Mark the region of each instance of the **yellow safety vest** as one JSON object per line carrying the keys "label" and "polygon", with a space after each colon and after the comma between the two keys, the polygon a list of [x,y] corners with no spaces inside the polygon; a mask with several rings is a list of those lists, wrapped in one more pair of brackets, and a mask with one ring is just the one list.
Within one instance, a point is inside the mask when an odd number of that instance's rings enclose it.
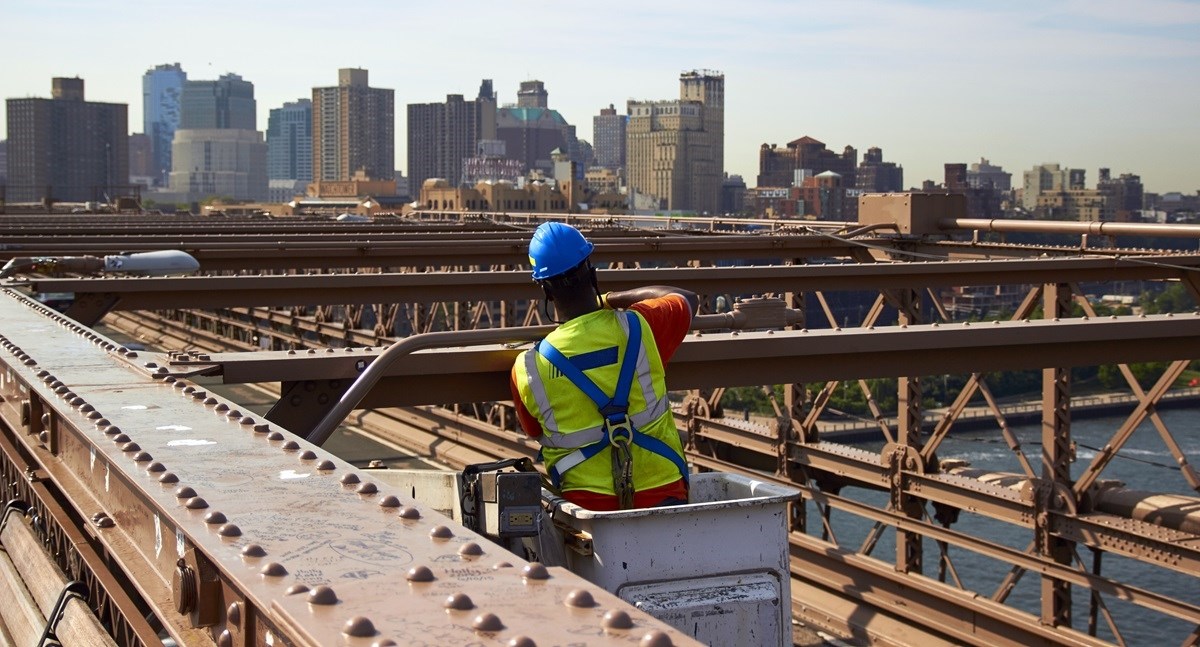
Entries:
{"label": "yellow safety vest", "polygon": [[[638,312],[599,310],[565,322],[545,339],[609,397],[615,392],[625,353],[638,352],[632,384],[629,390],[627,416],[637,434],[645,434],[660,451],[652,451],[635,442],[632,447],[634,491],[640,491],[666,485],[687,476],[680,440],[666,396],[665,373],[650,326]],[[604,419],[595,402],[535,348],[524,352],[517,360],[516,379],[522,402],[541,425],[543,433],[539,440],[546,465],[553,478],[558,477],[561,491],[581,490],[614,495],[611,448],[606,441]],[[641,328],[641,343],[634,349],[628,348],[628,312]]]}

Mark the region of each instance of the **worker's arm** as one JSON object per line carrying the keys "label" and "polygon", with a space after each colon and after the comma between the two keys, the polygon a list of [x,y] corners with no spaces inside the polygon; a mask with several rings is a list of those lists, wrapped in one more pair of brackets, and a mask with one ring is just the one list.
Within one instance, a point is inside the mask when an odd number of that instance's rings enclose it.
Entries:
{"label": "worker's arm", "polygon": [[609,292],[604,296],[604,305],[610,308],[619,309],[626,309],[638,302],[674,294],[681,296],[687,301],[692,315],[696,314],[699,301],[698,297],[694,292],[684,289],[671,286],[657,285],[653,286],[646,286],[629,290]]}

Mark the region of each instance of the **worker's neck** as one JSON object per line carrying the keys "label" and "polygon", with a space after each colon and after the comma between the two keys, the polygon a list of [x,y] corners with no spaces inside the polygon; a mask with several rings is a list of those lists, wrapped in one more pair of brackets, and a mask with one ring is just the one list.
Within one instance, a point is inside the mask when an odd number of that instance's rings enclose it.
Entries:
{"label": "worker's neck", "polygon": [[556,298],[554,302],[557,313],[562,321],[567,321],[596,311],[601,309],[598,299],[594,294],[590,294],[568,299],[562,298]]}

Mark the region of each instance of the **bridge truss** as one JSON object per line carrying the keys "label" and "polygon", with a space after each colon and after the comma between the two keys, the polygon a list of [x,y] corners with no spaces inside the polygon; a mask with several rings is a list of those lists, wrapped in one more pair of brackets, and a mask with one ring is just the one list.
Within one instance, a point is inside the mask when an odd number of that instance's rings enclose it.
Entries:
{"label": "bridge truss", "polygon": [[[792,508],[793,610],[808,622],[878,643],[1136,644],[1144,618],[1158,618],[1182,645],[1200,641],[1200,604],[1194,584],[1200,569],[1200,481],[1190,463],[1200,446],[1169,428],[1159,409],[1200,348],[1200,316],[1189,314],[1100,317],[1086,296],[1095,284],[1180,282],[1197,299],[1199,255],[1142,247],[1135,235],[1198,237],[1193,229],[1036,224],[1061,237],[1053,242],[1012,242],[986,233],[1016,226],[947,220],[936,234],[901,234],[903,226],[724,222],[646,223],[607,219],[578,222],[596,242],[604,289],[673,283],[702,294],[702,317],[669,368],[670,387],[680,395],[675,414],[693,466],[750,474],[801,488],[803,500]],[[192,403],[173,424],[191,426],[221,407],[226,427],[251,429],[241,437],[316,461],[349,468],[303,440],[369,364],[395,339],[423,333],[544,325],[546,320],[521,260],[535,216],[483,218],[443,213],[438,220],[343,223],[121,219],[90,231],[82,220],[5,220],[9,256],[93,254],[174,248],[200,259],[203,276],[166,278],[24,277],[26,292],[74,294],[61,326],[87,339],[91,325],[106,324],[171,352],[135,353],[92,339],[125,384]],[[87,501],[122,528],[138,516],[184,534],[184,552],[157,565],[159,590],[127,592],[128,602],[97,602],[131,624],[120,636],[140,635],[132,608],[155,599],[157,623],[220,641],[225,630],[242,645],[254,642],[237,623],[251,615],[280,634],[274,604],[298,619],[285,594],[223,571],[215,630],[172,616],[165,578],[181,557],[219,562],[225,540],[190,536],[187,517],[163,521],[164,494],[130,476],[126,518],[79,475],[82,454],[63,456],[57,438],[108,432],[104,424],[74,425],[86,405],[57,393],[58,367],[72,364],[66,345],[37,354],[35,380],[21,380],[24,350],[0,357],[10,370],[4,402],[16,499],[42,500],[32,485],[54,483],[61,508],[89,530]],[[495,343],[423,350],[392,366],[362,402],[357,420],[394,443],[453,467],[537,452],[514,428],[506,374],[519,347]],[[1084,459],[1071,434],[1072,366],[1118,365],[1132,401],[1124,421],[1091,457]],[[1172,492],[1133,492],[1104,477],[1133,435],[1156,435],[1179,475]],[[995,421],[991,435],[1011,456],[1009,470],[978,470],[940,452],[959,420],[981,407]],[[1019,438],[989,385],[1006,371],[1041,371],[1040,436]],[[862,388],[873,410],[872,440],[845,443],[823,420],[836,389]],[[202,384],[272,384],[279,400],[262,419],[245,415]],[[762,385],[771,391],[776,415],[759,423],[724,415],[727,388]],[[965,319],[946,307],[948,292],[1004,294],[1012,309],[997,320]],[[87,571],[106,578],[115,570],[136,590],[155,580],[108,545]],[[945,374],[966,375],[966,388],[929,416],[929,385]],[[870,391],[877,377],[895,381],[896,410],[883,411]],[[1129,363],[1163,362],[1162,375],[1149,387],[1139,384]],[[92,404],[133,445],[152,444]],[[224,460],[248,470],[259,454],[250,447]],[[1169,593],[1157,585],[1159,575],[1186,583]],[[247,514],[234,497],[222,510]],[[71,543],[43,531],[43,544]],[[330,500],[328,512],[359,505]],[[230,626],[232,603],[244,610]]]}

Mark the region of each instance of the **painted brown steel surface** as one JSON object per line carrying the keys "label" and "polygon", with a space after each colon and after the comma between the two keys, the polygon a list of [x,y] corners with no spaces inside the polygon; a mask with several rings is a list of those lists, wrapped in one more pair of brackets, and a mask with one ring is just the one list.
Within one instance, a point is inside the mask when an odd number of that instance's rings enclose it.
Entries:
{"label": "painted brown steel surface", "polygon": [[[324,645],[346,641],[342,634],[405,643],[423,635],[503,643],[527,635],[543,644],[568,643],[585,631],[590,644],[621,644],[654,630],[666,632],[674,644],[692,644],[688,639],[566,571],[552,568],[544,581],[525,562],[398,492],[379,487],[341,460],[302,441],[287,440],[277,428],[196,387],[170,378],[148,379],[110,342],[8,292],[0,296],[7,398],[23,393],[42,402],[58,422],[43,448],[30,448],[57,478],[85,488],[111,524],[97,526],[100,541],[113,546],[123,568],[131,571],[157,613],[172,626],[189,627],[187,616],[172,615],[179,595],[164,597],[180,560],[194,565],[202,582],[211,567],[220,592],[212,600],[201,596],[200,624],[210,624],[210,639],[258,626],[260,644],[268,631],[297,644]],[[621,607],[634,617],[635,629],[612,634],[601,624],[604,611]],[[562,605],[570,591],[587,589],[599,603],[586,609],[570,610]],[[468,594],[474,602],[466,613],[444,611],[448,595]],[[419,509],[421,518],[409,520],[397,514],[397,507]],[[429,613],[408,614],[398,600]],[[412,571],[426,567],[431,580],[423,572],[410,583]],[[483,549],[480,557],[465,549],[470,543]],[[21,427],[4,408],[9,428]],[[57,381],[67,388],[59,394],[49,386]],[[163,481],[169,472],[178,482]]]}

